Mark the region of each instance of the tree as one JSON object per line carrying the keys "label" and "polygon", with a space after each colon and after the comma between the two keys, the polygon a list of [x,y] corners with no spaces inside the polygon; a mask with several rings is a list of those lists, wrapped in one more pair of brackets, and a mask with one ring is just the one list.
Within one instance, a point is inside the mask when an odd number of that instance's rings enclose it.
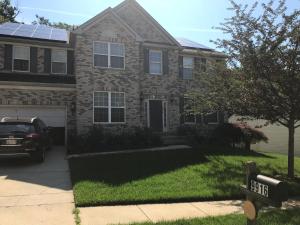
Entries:
{"label": "tree", "polygon": [[272,123],[278,123],[288,128],[289,135],[288,142],[288,177],[294,177],[294,139],[295,129],[299,127],[300,117],[300,10],[295,10],[289,14],[284,0],[280,0],[276,6],[273,0],[266,4],[261,4],[262,13],[259,17],[254,15],[259,6],[257,2],[250,7],[236,4],[233,0],[231,0],[233,15],[218,27],[226,34],[228,38],[219,39],[215,42],[219,48],[223,49],[228,57],[228,62],[229,68],[225,68],[219,65],[213,66],[210,72],[218,75],[210,76],[208,73],[201,76],[206,88],[205,92],[199,91],[193,93],[197,98],[195,111],[204,110],[227,110],[232,113],[259,119],[264,119]]}
{"label": "tree", "polygon": [[7,22],[16,22],[15,18],[19,13],[20,12],[18,8],[14,6],[12,6],[10,0],[0,0],[0,23]]}
{"label": "tree", "polygon": [[31,23],[34,24],[40,24],[50,26],[57,28],[59,28],[69,30],[73,30],[78,26],[73,25],[69,25],[69,24],[62,22],[50,22],[50,20],[38,15],[36,15],[36,20]]}

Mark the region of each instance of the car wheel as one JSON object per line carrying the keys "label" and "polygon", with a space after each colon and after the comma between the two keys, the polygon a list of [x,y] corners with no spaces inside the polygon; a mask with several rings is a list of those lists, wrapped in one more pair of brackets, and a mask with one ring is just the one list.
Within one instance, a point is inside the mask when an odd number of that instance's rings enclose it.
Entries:
{"label": "car wheel", "polygon": [[36,162],[40,163],[44,162],[45,158],[45,150],[43,149],[44,150],[39,150],[33,153],[32,152],[31,158]]}

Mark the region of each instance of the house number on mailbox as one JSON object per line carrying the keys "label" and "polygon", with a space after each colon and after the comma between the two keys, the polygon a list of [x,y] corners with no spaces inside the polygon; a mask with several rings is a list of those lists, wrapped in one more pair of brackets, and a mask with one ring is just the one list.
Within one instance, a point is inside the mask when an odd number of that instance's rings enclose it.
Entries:
{"label": "house number on mailbox", "polygon": [[268,185],[263,184],[254,180],[251,180],[250,189],[252,191],[261,195],[265,197],[268,197],[269,195],[269,189]]}

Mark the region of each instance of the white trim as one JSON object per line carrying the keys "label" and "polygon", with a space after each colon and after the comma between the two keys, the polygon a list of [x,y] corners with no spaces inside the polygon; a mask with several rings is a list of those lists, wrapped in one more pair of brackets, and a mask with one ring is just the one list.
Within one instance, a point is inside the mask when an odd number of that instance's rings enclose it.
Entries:
{"label": "white trim", "polygon": [[206,115],[208,115],[212,114],[217,113],[217,121],[215,122],[209,122],[206,124],[215,125],[220,123],[219,112],[219,111],[215,112],[212,113]]}
{"label": "white trim", "polygon": [[1,80],[0,84],[0,88],[3,89],[14,89],[25,90],[48,90],[53,91],[51,90],[58,91],[76,91],[76,89],[75,85],[71,85],[69,86],[65,85],[60,87],[58,85],[57,87],[53,86],[54,87],[49,86],[45,86],[45,84],[37,83],[30,83],[30,85],[24,85],[14,82],[2,82]]}
{"label": "white trim", "polygon": [[[163,75],[163,54],[162,50],[160,50],[150,49],[149,52],[149,74],[152,75]],[[151,70],[151,60],[150,58],[151,52],[154,53],[160,53],[161,55],[161,61],[159,62],[157,61],[152,61],[153,64],[159,64],[160,62],[161,67],[161,72],[159,73],[152,73]]]}
{"label": "white trim", "polygon": [[[51,58],[50,56],[51,64],[51,74],[59,74],[66,75],[67,73],[67,65],[68,57],[68,53],[66,49],[56,48],[51,48]],[[65,62],[55,61],[53,59],[53,51],[64,51],[66,53],[66,57]],[[53,70],[53,66],[52,64],[55,63],[65,63],[65,73],[54,73]]]}
{"label": "white trim", "polygon": [[65,108],[65,147],[67,147],[68,141],[68,122],[67,124],[68,118],[68,107],[66,103]]}
{"label": "white trim", "polygon": [[[162,107],[163,111],[162,109],[163,117],[163,132],[167,132],[168,130],[168,101],[164,100],[162,102]],[[166,114],[166,119],[165,117]],[[165,108],[164,106],[165,104]],[[166,120],[166,124],[165,122]]]}
{"label": "white trim", "polygon": [[[123,43],[112,42],[98,41],[93,41],[93,67],[95,68],[108,69],[121,70],[125,70],[125,58],[126,52],[125,54],[126,49],[125,48],[125,44]],[[95,65],[95,55],[107,56],[108,58],[108,67],[96,66]],[[95,52],[95,43],[100,43],[109,45],[108,46],[108,53],[107,55],[96,53]],[[121,68],[111,67],[111,58],[112,56],[121,57],[123,57],[124,62],[123,64],[123,68]],[[111,55],[111,44],[117,44],[122,45],[123,49],[123,56],[121,56]]]}
{"label": "white trim", "polygon": [[[111,124],[115,125],[120,124],[126,124],[126,94],[125,92],[107,91],[94,91],[93,94],[93,124]],[[94,113],[94,109],[97,108],[107,108],[108,110],[108,122],[95,122]],[[111,122],[111,109],[113,108],[120,108],[124,109],[124,122]],[[108,107],[95,106],[95,93],[108,93]],[[111,104],[111,94],[113,93],[124,94],[124,106],[122,107],[112,107]]]}
{"label": "white trim", "polygon": [[[30,46],[26,46],[17,44],[14,44],[12,50],[12,71],[17,72],[30,72],[30,57],[31,59],[30,52]],[[28,53],[29,57],[28,62],[28,70],[24,71],[26,70],[18,70],[14,69],[14,60],[19,58],[15,58],[15,47],[21,47],[29,49]],[[21,60],[28,60],[26,59],[18,59]]]}

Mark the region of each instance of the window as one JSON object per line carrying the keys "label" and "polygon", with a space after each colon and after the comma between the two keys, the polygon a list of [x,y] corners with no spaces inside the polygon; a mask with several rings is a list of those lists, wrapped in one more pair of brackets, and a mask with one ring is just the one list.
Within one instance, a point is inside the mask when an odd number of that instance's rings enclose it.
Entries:
{"label": "window", "polygon": [[196,116],[192,110],[192,108],[194,104],[194,103],[193,99],[188,98],[184,98],[184,112],[185,110],[184,117],[184,123],[196,123]]}
{"label": "window", "polygon": [[13,70],[18,71],[29,72],[30,70],[30,47],[18,46],[14,46],[13,49]]}
{"label": "window", "polygon": [[125,93],[117,92],[94,92],[94,123],[124,123],[125,121]]}
{"label": "window", "polygon": [[200,59],[201,67],[200,65],[201,72],[206,72],[207,68],[207,62],[206,58],[202,58]]}
{"label": "window", "polygon": [[205,121],[209,124],[218,124],[219,122],[219,114],[218,112],[214,112],[212,113],[206,114],[205,117]]}
{"label": "window", "polygon": [[152,50],[150,50],[149,53],[149,62],[150,70],[150,74],[159,75],[163,74],[162,73],[162,51]]}
{"label": "window", "polygon": [[194,62],[194,58],[192,57],[183,57],[183,79],[188,79],[186,80],[192,79],[193,73]]}
{"label": "window", "polygon": [[124,44],[112,43],[98,42],[94,42],[94,67],[111,68],[124,69],[125,64],[124,63],[125,53]]}
{"label": "window", "polygon": [[52,73],[57,74],[66,74],[67,72],[67,52],[66,50],[52,49],[51,54],[51,67]]}

